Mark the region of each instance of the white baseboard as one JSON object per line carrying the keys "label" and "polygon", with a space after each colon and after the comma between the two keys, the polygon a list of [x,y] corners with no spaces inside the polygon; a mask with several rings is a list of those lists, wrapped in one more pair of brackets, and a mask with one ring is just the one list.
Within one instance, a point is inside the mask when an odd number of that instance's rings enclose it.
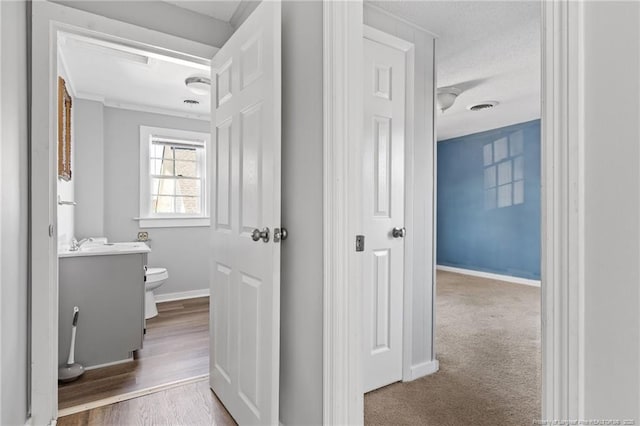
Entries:
{"label": "white baseboard", "polygon": [[155,294],[155,298],[156,302],[164,302],[182,300],[194,298],[205,297],[209,297],[211,291],[207,288],[208,289],[195,290],[180,292],[160,294]]}
{"label": "white baseboard", "polygon": [[432,361],[427,361],[410,367],[410,376],[408,379],[403,381],[411,381],[434,373],[439,370],[439,360],[430,360]]}
{"label": "white baseboard", "polygon": [[110,366],[121,364],[133,361],[134,360],[133,355],[129,357],[128,358],[112,362],[97,365],[85,367],[85,371],[87,371]]}
{"label": "white baseboard", "polygon": [[466,269],[447,266],[441,265],[437,265],[435,269],[444,271],[451,272],[473,276],[503,281],[537,287],[541,287],[541,281],[510,276],[485,272]]}

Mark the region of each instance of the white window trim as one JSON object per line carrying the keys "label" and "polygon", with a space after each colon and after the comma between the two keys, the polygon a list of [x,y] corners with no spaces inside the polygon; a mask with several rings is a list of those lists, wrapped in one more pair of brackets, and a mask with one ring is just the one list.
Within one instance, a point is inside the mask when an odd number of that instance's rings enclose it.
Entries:
{"label": "white window trim", "polygon": [[[208,194],[208,186],[210,181],[209,164],[208,160],[210,149],[210,134],[206,133],[185,130],[145,126],[140,126],[140,176],[139,187],[140,191],[139,206],[140,216],[133,219],[139,221],[139,228],[187,227],[204,227],[210,225]],[[204,175],[202,193],[203,214],[197,216],[169,215],[155,216],[150,214],[150,174],[149,153],[151,136],[157,136],[180,139],[203,140],[205,152],[204,159]]]}

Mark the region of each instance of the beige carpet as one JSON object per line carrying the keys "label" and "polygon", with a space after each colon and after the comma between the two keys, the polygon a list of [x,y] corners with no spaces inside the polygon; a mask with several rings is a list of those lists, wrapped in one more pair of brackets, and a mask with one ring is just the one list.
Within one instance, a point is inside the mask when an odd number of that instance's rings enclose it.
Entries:
{"label": "beige carpet", "polygon": [[534,419],[540,419],[540,288],[526,286],[438,271],[437,279],[436,322],[436,349],[441,371],[413,382],[393,384],[365,395],[365,425],[417,425],[436,426],[459,425],[531,425]]}

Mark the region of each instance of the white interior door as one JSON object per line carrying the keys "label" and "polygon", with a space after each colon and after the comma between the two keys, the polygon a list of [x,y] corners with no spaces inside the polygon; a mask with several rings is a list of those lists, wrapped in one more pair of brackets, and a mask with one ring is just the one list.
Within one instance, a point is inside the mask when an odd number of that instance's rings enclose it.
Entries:
{"label": "white interior door", "polygon": [[364,328],[364,388],[365,392],[402,380],[402,339],[404,260],[404,206],[405,94],[405,52],[368,39],[364,39],[364,99],[363,206],[365,243],[363,320]]}
{"label": "white interior door", "polygon": [[211,343],[210,386],[239,424],[278,424],[279,387],[280,251],[279,239],[274,237],[275,227],[280,227],[281,207],[281,14],[279,1],[261,3],[214,57],[212,63],[212,132],[215,143],[212,150],[211,229],[212,260],[211,265]]}

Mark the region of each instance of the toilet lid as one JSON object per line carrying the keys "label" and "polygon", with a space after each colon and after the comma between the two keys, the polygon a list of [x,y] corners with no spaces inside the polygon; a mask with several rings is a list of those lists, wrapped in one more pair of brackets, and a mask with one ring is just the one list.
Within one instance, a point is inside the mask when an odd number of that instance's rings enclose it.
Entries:
{"label": "toilet lid", "polygon": [[168,279],[168,273],[166,268],[148,267],[146,271],[146,279],[147,283],[150,283]]}
{"label": "toilet lid", "polygon": [[161,274],[167,272],[166,268],[154,267],[147,267],[146,274],[147,276],[152,275]]}

